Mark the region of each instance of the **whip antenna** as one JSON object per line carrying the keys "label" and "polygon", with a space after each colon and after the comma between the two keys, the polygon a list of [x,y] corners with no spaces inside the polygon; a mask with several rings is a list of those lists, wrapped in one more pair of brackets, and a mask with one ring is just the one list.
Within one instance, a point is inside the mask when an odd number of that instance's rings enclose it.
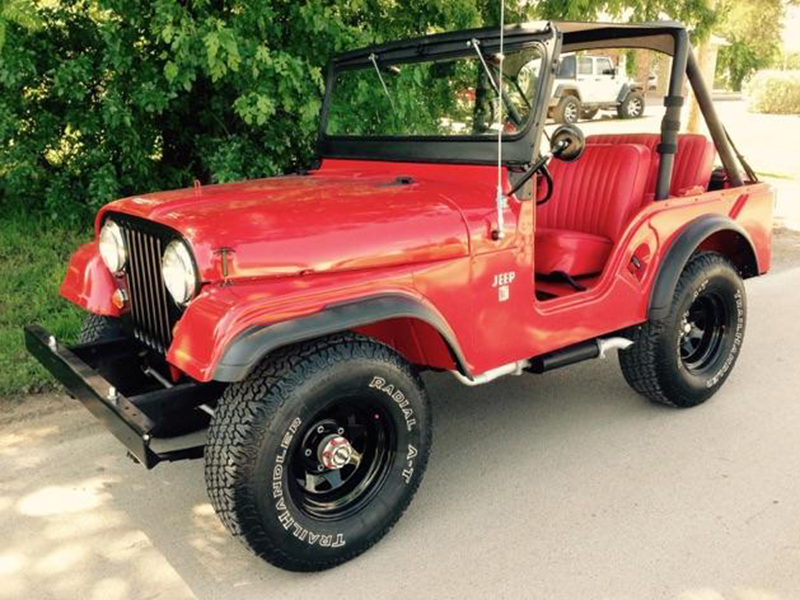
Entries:
{"label": "whip antenna", "polygon": [[498,148],[497,163],[497,187],[496,194],[497,222],[496,239],[502,239],[504,236],[504,211],[506,207],[507,200],[503,192],[502,181],[502,147],[503,125],[504,121],[503,114],[503,87],[504,83],[503,79],[504,51],[504,8],[505,0],[500,0],[501,7],[500,14],[500,30],[499,67],[497,89],[498,94],[496,111],[497,117]]}

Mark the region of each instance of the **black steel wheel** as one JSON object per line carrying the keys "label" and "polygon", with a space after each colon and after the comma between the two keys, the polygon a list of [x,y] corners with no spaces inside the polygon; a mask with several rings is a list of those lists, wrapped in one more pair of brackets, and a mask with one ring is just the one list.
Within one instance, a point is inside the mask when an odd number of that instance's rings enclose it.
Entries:
{"label": "black steel wheel", "polygon": [[633,389],[654,401],[676,407],[691,407],[703,403],[720,389],[729,376],[736,362],[743,342],[746,322],[746,294],[741,277],[729,260],[720,254],[710,252],[697,255],[689,261],[679,279],[669,313],[664,319],[650,321],[630,332],[635,345],[620,353],[620,362],[623,374]]}
{"label": "black steel wheel", "polygon": [[311,517],[334,520],[347,518],[369,503],[386,478],[396,450],[396,434],[393,421],[382,405],[368,397],[336,398],[315,416],[300,434],[300,442],[289,460],[289,489],[298,507]]}
{"label": "black steel wheel", "polygon": [[314,571],[330,568],[351,559],[368,549],[385,535],[407,508],[424,474],[431,443],[431,417],[424,386],[412,367],[388,346],[355,334],[338,334],[271,354],[247,379],[229,386],[220,400],[210,426],[205,453],[205,476],[211,502],[226,528],[260,557],[281,568],[297,571]]}
{"label": "black steel wheel", "polygon": [[726,331],[730,325],[730,316],[726,302],[719,293],[703,290],[685,313],[681,324],[682,330],[680,345],[680,357],[684,366],[690,373],[701,374],[709,365],[714,363],[720,354]]}

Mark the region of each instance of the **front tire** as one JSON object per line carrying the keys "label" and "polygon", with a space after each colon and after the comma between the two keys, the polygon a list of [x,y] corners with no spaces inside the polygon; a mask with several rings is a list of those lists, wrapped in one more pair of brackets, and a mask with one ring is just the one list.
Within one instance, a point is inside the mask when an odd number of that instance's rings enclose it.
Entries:
{"label": "front tire", "polygon": [[362,336],[339,334],[276,352],[267,359],[244,381],[230,385],[221,398],[210,426],[205,454],[205,476],[211,503],[227,529],[260,557],[279,567],[294,571],[315,571],[334,567],[361,554],[384,536],[406,510],[424,474],[431,445],[431,417],[427,396],[421,381],[408,363],[389,347]]}
{"label": "front tire", "polygon": [[715,253],[703,253],[695,256],[688,264],[679,278],[669,313],[663,320],[650,320],[633,332],[634,345],[620,353],[620,363],[625,379],[634,390],[655,402],[682,408],[697,406],[707,400],[720,389],[731,372],[738,357],[744,337],[746,321],[746,295],[742,279],[732,264],[722,255]]}

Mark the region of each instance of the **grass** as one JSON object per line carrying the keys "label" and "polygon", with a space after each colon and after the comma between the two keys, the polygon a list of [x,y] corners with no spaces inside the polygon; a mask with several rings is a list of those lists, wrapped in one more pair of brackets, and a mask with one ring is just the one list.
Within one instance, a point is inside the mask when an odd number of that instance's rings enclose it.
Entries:
{"label": "grass", "polygon": [[81,244],[91,239],[91,228],[68,227],[29,215],[5,215],[0,222],[0,398],[48,390],[56,387],[55,381],[27,352],[24,346],[22,327],[31,322],[39,322],[58,338],[69,341],[76,338],[83,314],[77,307],[60,297],[59,292],[70,254]]}

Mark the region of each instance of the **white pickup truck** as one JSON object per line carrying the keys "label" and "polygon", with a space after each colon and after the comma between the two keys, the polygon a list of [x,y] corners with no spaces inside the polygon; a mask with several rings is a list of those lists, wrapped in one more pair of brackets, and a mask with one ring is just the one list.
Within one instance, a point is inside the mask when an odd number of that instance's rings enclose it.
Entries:
{"label": "white pickup truck", "polygon": [[592,119],[602,110],[613,110],[622,119],[638,118],[644,115],[645,99],[643,86],[629,80],[620,74],[610,57],[568,54],[562,57],[556,77],[553,97],[550,104],[549,115],[554,121],[562,123],[574,123],[581,119]]}

